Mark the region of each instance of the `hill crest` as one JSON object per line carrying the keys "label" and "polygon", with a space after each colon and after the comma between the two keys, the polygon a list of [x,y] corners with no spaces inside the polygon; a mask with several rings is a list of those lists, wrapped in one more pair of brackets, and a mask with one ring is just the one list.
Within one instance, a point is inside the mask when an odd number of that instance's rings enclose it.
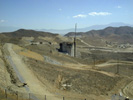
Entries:
{"label": "hill crest", "polygon": [[[77,35],[85,36],[83,35],[87,36],[92,35],[96,35],[96,34],[100,36],[107,36],[112,34],[121,35],[127,35],[128,34],[133,35],[133,27],[126,26],[123,26],[119,27],[108,27],[104,29],[100,30],[93,30],[85,32],[77,32]],[[74,32],[70,32],[65,35],[66,36],[74,36],[75,33]]]}
{"label": "hill crest", "polygon": [[20,29],[19,30],[12,32],[6,32],[0,33],[6,36],[19,38],[22,37],[36,37],[40,36],[47,37],[45,36],[51,37],[52,36],[56,36],[59,34],[54,34],[49,32],[45,32],[32,30]]}

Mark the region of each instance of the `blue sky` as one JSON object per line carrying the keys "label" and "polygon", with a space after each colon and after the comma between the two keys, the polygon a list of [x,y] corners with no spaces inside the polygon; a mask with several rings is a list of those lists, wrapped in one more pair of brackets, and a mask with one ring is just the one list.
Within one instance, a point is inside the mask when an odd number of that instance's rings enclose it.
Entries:
{"label": "blue sky", "polygon": [[99,25],[108,24],[114,22],[121,22],[129,24],[133,24],[133,12],[132,14],[133,8],[133,0],[0,0],[0,26],[11,26],[29,29],[64,29],[73,28],[75,23],[78,23],[78,27],[82,28],[84,27],[88,27],[92,25]]}

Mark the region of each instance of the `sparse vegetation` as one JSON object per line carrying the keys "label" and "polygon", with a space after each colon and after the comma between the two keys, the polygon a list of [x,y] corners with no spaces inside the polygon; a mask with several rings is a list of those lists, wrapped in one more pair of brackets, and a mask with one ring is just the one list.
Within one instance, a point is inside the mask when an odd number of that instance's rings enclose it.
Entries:
{"label": "sparse vegetation", "polygon": [[[133,62],[132,64],[133,58],[133,53],[132,55],[133,48],[131,39],[133,39],[132,28],[127,27],[114,28],[110,27],[103,30],[86,32],[82,37],[77,37],[77,58],[72,57],[69,55],[64,54],[58,51],[59,47],[59,43],[64,42],[68,42],[73,41],[73,37],[63,37],[56,34],[45,32],[40,32],[31,30],[27,30],[21,29],[17,31],[13,32],[0,34],[0,40],[1,44],[0,49],[3,50],[0,57],[7,63],[8,67],[6,65],[5,67],[10,75],[9,81],[11,81],[15,78],[15,82],[10,83],[10,85],[13,84],[12,91],[19,90],[23,91],[24,88],[20,89],[19,85],[24,83],[21,83],[17,75],[12,67],[14,64],[19,65],[20,63],[24,65],[21,68],[27,69],[33,76],[33,80],[34,80],[39,84],[35,84],[40,90],[32,86],[32,91],[38,91],[42,94],[41,87],[48,90],[53,95],[58,92],[60,95],[67,96],[73,93],[77,97],[86,96],[91,99],[91,95],[95,95],[92,99],[96,99],[101,96],[105,98],[110,98],[110,96],[117,93],[118,95],[121,90],[125,90],[123,94],[128,95],[126,92],[130,91],[129,94],[133,91],[130,89],[123,89],[132,81],[133,73]],[[125,36],[125,32],[127,32],[130,37],[129,41]],[[3,91],[0,95],[3,100],[5,100]],[[29,89],[31,88],[32,84],[30,83],[26,83]],[[23,77],[26,71],[22,71]],[[73,35],[73,32],[66,35]],[[12,66],[10,61],[8,60],[12,60]],[[11,100],[15,97],[11,96]],[[12,43],[7,45],[6,43]],[[10,55],[16,55],[14,57]],[[17,61],[16,58],[20,58]],[[47,57],[48,61],[45,61]],[[120,72],[117,75],[116,72]],[[128,85],[132,87],[132,84]],[[131,98],[133,94],[130,94]],[[131,31],[126,31],[126,29],[129,30]],[[116,33],[111,34],[115,31]],[[32,80],[30,75],[30,80]],[[82,33],[77,33],[80,34]],[[0,63],[1,64],[2,60]],[[10,69],[10,74],[9,72]]]}

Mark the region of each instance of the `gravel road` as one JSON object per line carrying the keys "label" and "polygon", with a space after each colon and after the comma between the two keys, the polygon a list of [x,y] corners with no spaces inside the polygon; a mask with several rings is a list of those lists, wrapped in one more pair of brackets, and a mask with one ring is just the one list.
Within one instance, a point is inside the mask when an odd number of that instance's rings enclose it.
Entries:
{"label": "gravel road", "polygon": [[[26,91],[29,93],[35,93],[41,95],[45,95],[43,94],[51,96],[55,99],[54,100],[58,99],[56,97],[48,91],[47,90],[45,86],[41,83],[33,73],[27,66],[23,61],[21,57],[21,56],[18,55],[14,52],[13,47],[14,45],[15,47],[15,45],[8,43],[6,44],[5,45],[6,50],[10,53],[8,54],[10,55],[6,56],[8,61],[9,61],[10,64],[13,68],[16,73],[16,74],[21,82],[23,83],[27,83],[27,86],[25,86]],[[33,95],[30,97],[35,100],[39,100],[38,97],[37,97]]]}

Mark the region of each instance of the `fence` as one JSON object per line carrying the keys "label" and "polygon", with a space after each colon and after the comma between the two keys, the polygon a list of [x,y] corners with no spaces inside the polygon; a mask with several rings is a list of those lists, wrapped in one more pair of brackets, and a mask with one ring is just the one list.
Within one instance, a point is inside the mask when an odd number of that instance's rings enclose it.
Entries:
{"label": "fence", "polygon": [[13,92],[14,91],[11,92],[7,90],[5,90],[4,93],[4,99],[1,100],[88,100],[84,98],[69,97],[64,97],[58,94],[54,95],[55,96],[51,95],[45,95],[45,92],[44,95],[41,95],[33,93],[27,93],[17,92],[19,91]]}
{"label": "fence", "polygon": [[[87,100],[87,99],[83,98],[69,97],[64,97],[58,94],[54,95],[55,96],[51,95],[44,95],[46,94],[42,95],[41,95],[33,93],[24,93],[16,91],[16,92],[5,90],[3,94],[4,97],[1,99],[0,97],[0,100]],[[125,99],[125,97],[117,95],[111,95],[113,96],[109,99],[112,100],[133,100],[133,99]],[[88,100],[91,100],[89,98]]]}

